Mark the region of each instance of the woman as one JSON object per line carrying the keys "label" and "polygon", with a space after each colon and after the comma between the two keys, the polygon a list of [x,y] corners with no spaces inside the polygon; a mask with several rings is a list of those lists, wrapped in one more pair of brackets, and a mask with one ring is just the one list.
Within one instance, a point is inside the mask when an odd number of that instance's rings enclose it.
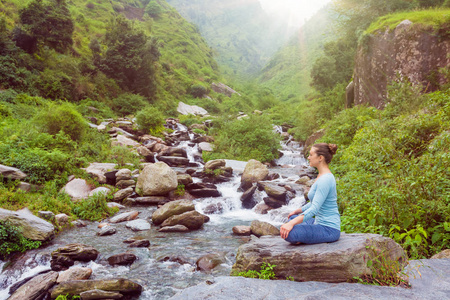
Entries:
{"label": "woman", "polygon": [[310,202],[302,207],[290,213],[288,217],[289,221],[280,227],[280,234],[283,239],[293,244],[301,244],[299,243],[311,244],[337,241],[340,236],[340,218],[337,203],[336,181],[328,166],[337,149],[335,144],[320,143],[312,146],[308,159],[311,166],[317,168],[319,174],[316,181],[312,186],[308,194]]}

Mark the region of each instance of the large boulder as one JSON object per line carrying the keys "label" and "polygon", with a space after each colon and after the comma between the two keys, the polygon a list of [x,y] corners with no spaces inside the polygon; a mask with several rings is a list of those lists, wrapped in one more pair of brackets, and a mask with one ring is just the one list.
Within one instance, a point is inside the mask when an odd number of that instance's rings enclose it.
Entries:
{"label": "large boulder", "polygon": [[57,283],[60,283],[65,281],[74,280],[84,280],[89,279],[92,274],[92,270],[91,268],[83,267],[74,267],[60,273],[57,279]]}
{"label": "large boulder", "polygon": [[43,274],[37,276],[30,280],[15,291],[8,299],[13,300],[36,299],[43,299],[49,289],[55,285],[58,277],[58,273],[51,270],[50,272]]}
{"label": "large boulder", "polygon": [[59,248],[51,253],[51,266],[52,270],[58,271],[62,270],[66,270],[75,263],[73,261],[81,261],[86,262],[94,260],[98,257],[99,252],[94,248],[90,246],[82,244],[73,243]]}
{"label": "large boulder", "polygon": [[0,220],[7,220],[11,222],[11,224],[21,229],[21,232],[25,238],[36,241],[45,241],[49,240],[53,238],[55,234],[55,229],[53,225],[45,220],[38,217],[32,214],[28,207],[18,211],[13,211],[7,210],[0,208]]}
{"label": "large boulder", "polygon": [[270,235],[268,236],[275,236],[280,234],[280,232],[278,228],[269,223],[256,220],[253,220],[251,224],[251,233],[258,237]]}
{"label": "large boulder", "polygon": [[207,162],[206,163],[204,167],[206,169],[213,170],[221,168],[226,166],[226,161],[223,159],[217,159],[215,160],[211,160]]}
{"label": "large boulder", "polygon": [[176,201],[168,202],[161,207],[156,210],[152,215],[152,222],[156,225],[158,225],[162,223],[167,219],[172,216],[181,214],[186,212],[195,210],[195,205],[191,202],[193,201],[183,200],[178,200]]}
{"label": "large boulder", "polygon": [[245,190],[249,189],[252,185],[254,183],[264,180],[268,176],[269,172],[268,168],[265,165],[258,161],[251,159],[253,160],[249,160],[247,164],[241,177],[241,189]]}
{"label": "large boulder", "polygon": [[138,258],[132,253],[122,253],[120,254],[119,254],[111,256],[107,259],[109,264],[112,265],[130,265]]}
{"label": "large boulder", "polygon": [[0,177],[8,178],[14,180],[21,180],[27,177],[27,175],[23,172],[16,168],[11,167],[2,165],[0,163]]}
{"label": "large boulder", "polygon": [[276,199],[282,201],[286,201],[286,189],[283,187],[278,186],[277,184],[266,182],[260,182],[259,181],[258,186],[260,189],[264,189],[268,196]]}
{"label": "large boulder", "polygon": [[192,105],[188,105],[180,101],[178,105],[177,110],[180,114],[187,115],[191,114],[194,115],[202,115],[200,116],[206,115],[209,113],[204,109],[198,106]]}
{"label": "large boulder", "polygon": [[205,216],[196,211],[190,211],[179,215],[175,215],[165,220],[161,225],[161,227],[180,225],[184,225],[185,226],[189,229],[191,230],[195,230],[200,229],[205,222]]}
{"label": "large boulder", "polygon": [[176,189],[178,185],[177,176],[176,172],[173,170],[166,164],[162,162],[158,162],[154,164],[147,165],[140,174],[137,181],[136,190],[137,193],[142,196],[152,196],[165,195],[171,191]]}
{"label": "large boulder", "polygon": [[226,259],[224,253],[211,253],[204,255],[201,257],[196,261],[197,269],[197,270],[209,272],[211,271],[218,266],[223,263],[225,263]]}
{"label": "large boulder", "polygon": [[212,83],[211,85],[212,91],[213,89],[216,93],[220,93],[230,97],[235,93],[240,96],[240,94],[228,86],[224,84],[219,82],[220,83]]}
{"label": "large boulder", "polygon": [[391,239],[375,234],[347,234],[343,233],[338,241],[333,243],[325,243],[310,245],[293,245],[285,241],[280,236],[274,237],[266,236],[252,241],[239,247],[236,258],[236,262],[233,266],[233,271],[239,272],[250,270],[258,270],[264,261],[277,266],[274,270],[277,278],[293,277],[295,281],[347,282],[355,277],[361,277],[372,274],[372,270],[367,265],[368,259],[376,259],[374,255],[382,255],[386,262],[392,264],[398,263],[401,270],[406,263],[406,256],[403,249]]}
{"label": "large boulder", "polygon": [[89,291],[97,289],[105,291],[119,292],[123,294],[140,294],[143,290],[142,286],[127,279],[119,278],[115,278],[111,279],[87,280],[77,280],[67,281],[60,284],[54,288],[51,292],[51,298],[54,299],[61,295],[79,295],[83,292]]}
{"label": "large boulder", "polygon": [[92,189],[90,185],[83,179],[82,179],[76,178],[78,179],[74,179],[69,182],[62,188],[61,192],[68,194],[71,198],[74,201],[88,198],[90,193]]}

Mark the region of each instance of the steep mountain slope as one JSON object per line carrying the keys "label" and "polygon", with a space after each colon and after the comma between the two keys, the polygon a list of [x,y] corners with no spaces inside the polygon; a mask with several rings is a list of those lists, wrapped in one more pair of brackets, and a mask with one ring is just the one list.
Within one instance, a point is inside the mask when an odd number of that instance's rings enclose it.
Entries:
{"label": "steep mountain slope", "polygon": [[259,81],[262,85],[271,89],[275,94],[284,100],[292,98],[300,98],[311,91],[310,84],[311,81],[310,72],[313,62],[321,55],[323,45],[332,38],[333,31],[331,27],[333,15],[330,5],[320,10],[320,11],[303,25],[284,47],[279,50],[262,70]]}
{"label": "steep mountain slope", "polygon": [[218,54],[217,60],[224,69],[225,73],[230,75],[241,74],[255,74],[268,62],[270,58],[287,39],[291,33],[287,28],[287,20],[281,22],[274,17],[267,15],[262,8],[258,0],[232,0],[228,1],[214,0],[193,0],[189,1],[177,0],[167,0],[186,18],[196,24],[210,46],[216,50]]}

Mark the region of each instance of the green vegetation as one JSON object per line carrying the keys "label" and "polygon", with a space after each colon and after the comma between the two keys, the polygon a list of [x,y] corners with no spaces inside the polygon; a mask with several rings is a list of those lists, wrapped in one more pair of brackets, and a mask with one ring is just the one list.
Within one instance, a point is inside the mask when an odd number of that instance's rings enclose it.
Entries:
{"label": "green vegetation", "polygon": [[8,221],[0,220],[0,259],[2,259],[8,255],[13,252],[25,252],[26,250],[38,248],[42,243],[38,241],[31,241],[27,239],[21,234],[21,230]]}
{"label": "green vegetation", "polygon": [[264,262],[261,266],[260,270],[259,272],[255,270],[250,270],[243,272],[236,272],[231,274],[231,276],[240,276],[250,278],[255,278],[268,280],[273,279],[275,279],[274,267],[275,269],[276,265],[271,265],[270,263],[266,263]]}
{"label": "green vegetation", "polygon": [[164,129],[163,125],[165,122],[163,115],[157,108],[153,107],[148,107],[137,113],[136,117],[136,121],[140,129],[141,129],[152,134],[156,134]]}
{"label": "green vegetation", "polygon": [[68,294],[66,295],[60,295],[55,299],[58,300],[76,300],[81,299],[81,297],[77,295],[73,295],[73,296]]}

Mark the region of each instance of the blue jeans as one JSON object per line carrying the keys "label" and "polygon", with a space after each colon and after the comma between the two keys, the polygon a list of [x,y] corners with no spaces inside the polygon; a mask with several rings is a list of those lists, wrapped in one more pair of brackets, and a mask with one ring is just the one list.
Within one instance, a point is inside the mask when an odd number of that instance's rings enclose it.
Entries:
{"label": "blue jeans", "polygon": [[[288,236],[285,240],[289,242],[294,244],[300,242],[300,243],[309,244],[326,243],[333,242],[338,240],[340,236],[340,230],[330,227],[318,224],[314,224],[315,219],[310,219],[299,224],[294,226],[292,230],[290,231]],[[299,215],[294,215],[289,218],[290,221]]]}

